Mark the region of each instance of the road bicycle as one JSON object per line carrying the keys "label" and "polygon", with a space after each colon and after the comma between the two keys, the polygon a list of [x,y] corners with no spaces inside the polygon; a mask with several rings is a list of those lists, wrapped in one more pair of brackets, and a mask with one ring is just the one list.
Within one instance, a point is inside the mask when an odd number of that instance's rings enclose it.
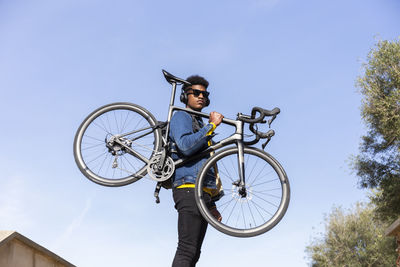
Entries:
{"label": "road bicycle", "polygon": [[[172,86],[172,90],[167,119],[165,122],[158,121],[149,111],[138,105],[124,102],[108,104],[99,108],[88,115],[77,130],[74,141],[74,155],[76,163],[83,174],[92,181],[103,186],[123,186],[134,182],[146,176],[157,182],[155,192],[156,202],[159,202],[158,193],[161,187],[170,181],[175,169],[202,157],[209,157],[199,172],[195,183],[195,199],[202,216],[216,229],[228,235],[239,237],[250,237],[262,234],[270,230],[282,219],[288,207],[290,196],[289,180],[281,164],[265,151],[251,146],[263,139],[267,140],[262,146],[263,150],[275,133],[272,129],[266,132],[259,131],[257,125],[266,123],[270,126],[280,111],[278,107],[271,110],[254,107],[250,116],[238,112],[236,120],[224,118],[221,123],[235,127],[234,133],[230,136],[212,144],[205,150],[183,159],[173,160],[170,155],[169,123],[174,111],[183,111],[205,118],[209,118],[209,114],[175,106],[174,103],[177,86],[190,83],[163,70],[164,77]],[[203,183],[211,172],[215,175],[222,187],[216,206],[223,218],[220,222],[210,212],[203,197],[206,192]],[[253,140],[244,140],[244,126],[248,122]],[[271,117],[267,122],[264,117]]]}

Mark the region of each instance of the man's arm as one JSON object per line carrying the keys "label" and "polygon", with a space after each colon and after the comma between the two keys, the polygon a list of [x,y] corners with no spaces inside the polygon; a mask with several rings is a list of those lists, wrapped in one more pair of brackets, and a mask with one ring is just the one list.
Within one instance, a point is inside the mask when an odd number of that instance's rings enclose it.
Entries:
{"label": "man's arm", "polygon": [[190,115],[185,112],[179,111],[174,114],[171,120],[170,129],[171,136],[172,136],[181,153],[185,156],[190,156],[207,146],[207,142],[212,138],[207,134],[215,128],[211,123],[207,124],[196,133],[193,132],[192,119]]}

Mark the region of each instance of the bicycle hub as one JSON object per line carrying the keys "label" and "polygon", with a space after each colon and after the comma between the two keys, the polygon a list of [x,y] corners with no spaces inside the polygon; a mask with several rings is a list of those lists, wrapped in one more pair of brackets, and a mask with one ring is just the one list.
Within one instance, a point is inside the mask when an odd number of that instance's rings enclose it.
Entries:
{"label": "bicycle hub", "polygon": [[247,196],[247,192],[245,186],[241,186],[238,191],[240,196],[243,198],[246,198]]}

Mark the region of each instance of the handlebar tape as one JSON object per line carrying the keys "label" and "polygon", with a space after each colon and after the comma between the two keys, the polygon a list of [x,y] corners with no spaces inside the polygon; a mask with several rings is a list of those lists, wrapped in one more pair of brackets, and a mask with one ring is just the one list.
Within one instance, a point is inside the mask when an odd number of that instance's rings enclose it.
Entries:
{"label": "handlebar tape", "polygon": [[[275,116],[280,113],[280,109],[278,108],[277,107],[271,110],[264,109],[259,107],[254,107],[252,110],[251,114],[251,118],[243,118],[242,116],[241,120],[248,123],[255,123],[262,122],[265,116]],[[261,114],[260,115],[259,117],[255,118],[257,113]]]}

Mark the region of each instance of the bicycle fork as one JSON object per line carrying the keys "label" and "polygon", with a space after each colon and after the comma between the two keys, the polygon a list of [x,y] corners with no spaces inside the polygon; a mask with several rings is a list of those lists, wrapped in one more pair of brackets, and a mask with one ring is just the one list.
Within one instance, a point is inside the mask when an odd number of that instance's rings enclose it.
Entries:
{"label": "bicycle fork", "polygon": [[238,164],[239,180],[236,181],[232,184],[238,187],[238,193],[242,198],[246,198],[247,197],[247,193],[245,183],[245,177],[244,158],[244,146],[242,141],[238,141],[237,143],[238,151],[237,160],[238,158]]}

